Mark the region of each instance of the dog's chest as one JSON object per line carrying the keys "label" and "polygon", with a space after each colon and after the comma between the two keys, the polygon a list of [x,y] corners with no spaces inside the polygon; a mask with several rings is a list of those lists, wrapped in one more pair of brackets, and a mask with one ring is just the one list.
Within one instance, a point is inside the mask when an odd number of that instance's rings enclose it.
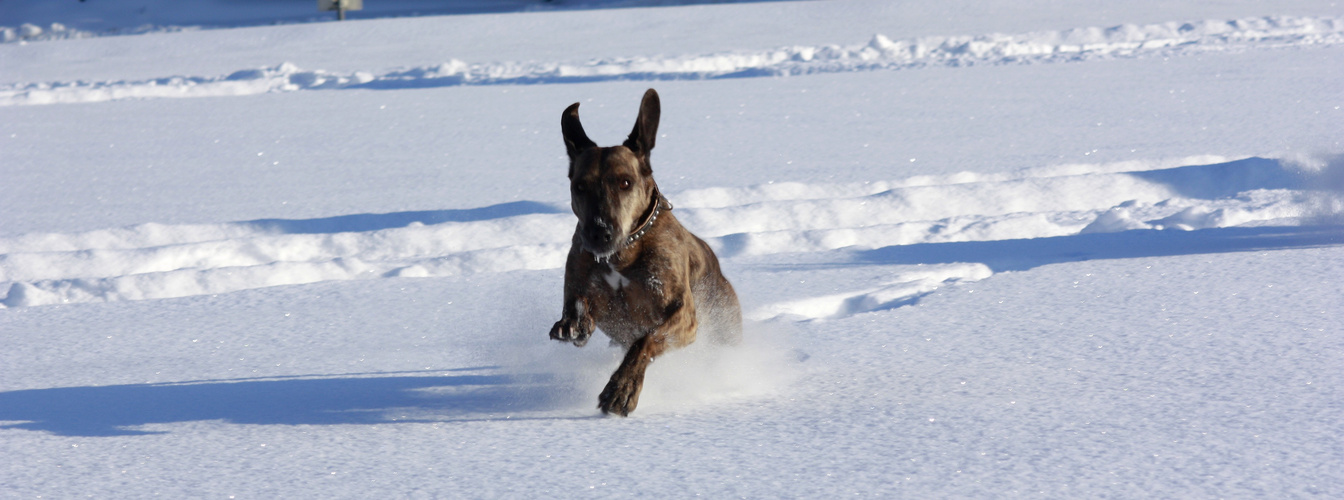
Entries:
{"label": "dog's chest", "polygon": [[614,338],[627,336],[638,337],[660,323],[657,316],[661,302],[661,283],[650,274],[630,271],[623,273],[609,265],[598,265],[593,268],[590,275],[589,298],[593,307],[591,313],[600,327]]}
{"label": "dog's chest", "polygon": [[594,291],[612,296],[624,296],[628,298],[643,298],[647,296],[658,296],[662,294],[662,283],[656,270],[641,268],[629,268],[623,272],[609,263],[603,263],[593,268],[590,274],[592,283],[591,287]]}
{"label": "dog's chest", "polygon": [[621,273],[608,263],[605,273],[599,271],[603,280],[612,291],[620,291],[631,284],[630,279]]}

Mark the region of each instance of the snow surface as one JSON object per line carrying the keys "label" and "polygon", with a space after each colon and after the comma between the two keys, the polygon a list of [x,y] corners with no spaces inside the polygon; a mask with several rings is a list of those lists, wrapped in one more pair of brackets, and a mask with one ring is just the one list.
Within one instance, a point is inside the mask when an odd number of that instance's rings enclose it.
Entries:
{"label": "snow surface", "polygon": [[[1120,10],[1102,2],[903,3],[845,0],[578,10],[571,3],[526,13],[431,16],[259,26],[307,19],[267,8],[148,1],[138,15],[107,0],[96,24],[81,3],[24,3],[0,13],[0,26],[48,26],[0,49],[0,453],[0,497],[628,497],[633,495],[741,497],[1337,497],[1343,495],[1344,300],[1344,7],[1328,2],[1131,3]],[[679,219],[716,249],[749,319],[744,345],[728,349],[696,344],[653,363],[639,409],[628,419],[600,417],[594,400],[622,353],[599,342],[579,350],[544,337],[559,313],[564,258],[572,229],[557,116],[575,100],[598,143],[619,143],[646,87],[658,87],[665,106],[654,170]],[[405,0],[364,14],[403,16],[425,3]],[[442,3],[440,12],[481,12],[481,2]],[[589,7],[676,2],[592,2]]]}
{"label": "snow surface", "polygon": [[607,80],[662,80],[752,77],[919,68],[935,65],[1018,64],[1082,60],[1103,57],[1172,56],[1198,52],[1240,50],[1259,47],[1278,48],[1309,45],[1334,45],[1344,43],[1344,17],[1266,17],[1192,23],[1131,24],[1026,33],[1021,35],[939,36],[895,40],[879,33],[863,44],[784,47],[770,50],[655,57],[623,57],[574,62],[494,62],[470,64],[458,59],[430,66],[399,68],[380,72],[358,71],[345,73],[302,69],[288,62],[271,67],[238,69],[226,75],[182,75],[130,81],[66,81],[14,84],[0,88],[0,105],[28,105],[161,97],[233,96],[286,91],[362,88],[375,89],[423,88],[444,86],[588,82]]}

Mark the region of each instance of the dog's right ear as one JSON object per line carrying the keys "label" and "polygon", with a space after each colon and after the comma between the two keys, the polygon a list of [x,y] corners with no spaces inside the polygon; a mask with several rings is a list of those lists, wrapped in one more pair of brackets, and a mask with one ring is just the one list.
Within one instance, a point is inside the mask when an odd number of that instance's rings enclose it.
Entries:
{"label": "dog's right ear", "polygon": [[568,107],[562,115],[562,119],[561,123],[563,136],[569,158],[573,161],[585,150],[596,147],[596,144],[588,138],[580,122],[578,110],[580,104],[576,102]]}

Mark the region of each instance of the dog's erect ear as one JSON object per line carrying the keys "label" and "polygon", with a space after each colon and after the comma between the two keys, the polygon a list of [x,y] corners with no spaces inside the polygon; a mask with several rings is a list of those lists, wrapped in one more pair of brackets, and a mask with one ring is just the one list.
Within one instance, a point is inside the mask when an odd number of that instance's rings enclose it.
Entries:
{"label": "dog's erect ear", "polygon": [[584,150],[596,147],[596,144],[588,138],[580,122],[578,114],[578,109],[580,104],[576,102],[568,107],[563,113],[561,123],[563,136],[569,158],[572,160],[576,159]]}
{"label": "dog's erect ear", "polygon": [[653,89],[648,89],[643,97],[637,119],[633,129],[628,138],[623,144],[637,155],[647,160],[649,154],[654,147],[656,139],[656,135],[660,117],[660,101],[657,92]]}

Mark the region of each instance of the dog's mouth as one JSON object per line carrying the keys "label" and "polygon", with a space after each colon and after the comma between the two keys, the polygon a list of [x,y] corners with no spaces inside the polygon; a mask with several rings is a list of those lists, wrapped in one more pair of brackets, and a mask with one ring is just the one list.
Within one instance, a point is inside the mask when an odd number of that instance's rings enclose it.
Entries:
{"label": "dog's mouth", "polygon": [[580,239],[583,249],[592,254],[600,261],[608,258],[619,250],[619,242],[624,241],[624,235],[618,234],[607,224],[601,221],[593,221],[584,225]]}
{"label": "dog's mouth", "polygon": [[594,255],[594,261],[601,262],[608,260],[611,256],[615,254],[617,249],[613,246],[608,248],[600,249],[596,249],[585,245],[585,250]]}

